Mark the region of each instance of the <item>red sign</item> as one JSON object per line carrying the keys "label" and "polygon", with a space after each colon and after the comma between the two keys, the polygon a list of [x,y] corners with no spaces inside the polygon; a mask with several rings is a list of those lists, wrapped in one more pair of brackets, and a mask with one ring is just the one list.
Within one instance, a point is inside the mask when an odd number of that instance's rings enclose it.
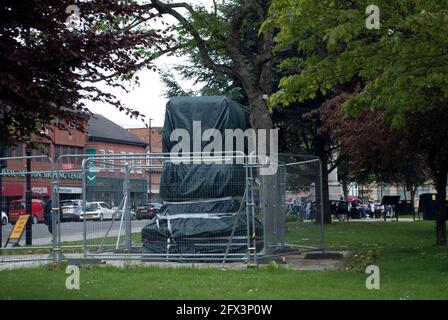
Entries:
{"label": "red sign", "polygon": [[75,168],[75,165],[73,164],[62,164],[61,166],[62,170],[71,170]]}
{"label": "red sign", "polygon": [[[9,197],[14,196],[24,196],[25,194],[25,187],[22,183],[22,185],[18,184],[6,184],[3,188],[3,196]],[[33,185],[32,188],[32,192],[33,196],[40,197],[46,197],[51,195],[51,187],[48,185]]]}

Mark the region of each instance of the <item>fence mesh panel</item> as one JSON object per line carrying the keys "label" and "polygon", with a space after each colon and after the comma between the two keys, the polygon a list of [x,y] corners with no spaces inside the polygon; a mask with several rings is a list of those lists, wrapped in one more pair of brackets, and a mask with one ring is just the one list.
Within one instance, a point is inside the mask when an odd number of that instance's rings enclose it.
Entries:
{"label": "fence mesh panel", "polygon": [[[77,253],[87,258],[100,259],[128,259],[188,262],[219,262],[244,261],[248,263],[258,263],[289,252],[315,250],[323,247],[323,232],[321,210],[321,171],[319,159],[289,155],[279,155],[275,162],[278,169],[272,174],[263,174],[263,161],[253,161],[246,157],[225,155],[220,159],[194,154],[188,155],[191,162],[183,163],[167,154],[136,154],[132,155],[63,155],[55,164],[47,180],[50,189],[45,200],[53,199],[53,236],[42,220],[32,226],[32,248],[45,247],[49,254],[61,249],[64,254]],[[13,226],[9,224],[2,227],[3,246]],[[41,186],[37,170],[33,175],[32,184],[38,192]],[[68,188],[67,176],[79,181],[76,188]],[[159,193],[155,196],[148,184],[160,184]],[[156,172],[161,173],[160,181],[155,181],[148,175]],[[3,198],[3,207],[9,207],[12,200]],[[23,248],[27,248],[24,234],[20,243]],[[23,187],[25,181],[15,182]],[[161,199],[157,203],[152,201],[156,198]]]}
{"label": "fence mesh panel", "polygon": [[[0,262],[13,261],[30,261],[51,259],[50,255],[34,255],[36,249],[41,253],[50,253],[53,246],[53,237],[50,229],[45,223],[45,211],[52,194],[52,183],[55,178],[53,160],[45,155],[36,155],[32,156],[6,157],[0,160],[5,166],[0,172],[1,182],[0,186],[2,190],[0,198],[0,209],[2,220],[0,224],[1,231]],[[27,224],[22,228],[18,227],[22,225],[21,220],[30,213]],[[29,213],[27,210],[27,190],[29,193],[30,201]],[[22,232],[14,233],[21,238],[15,237],[12,233],[13,229]],[[29,179],[29,190],[26,184]],[[51,213],[51,203],[48,208]]]}

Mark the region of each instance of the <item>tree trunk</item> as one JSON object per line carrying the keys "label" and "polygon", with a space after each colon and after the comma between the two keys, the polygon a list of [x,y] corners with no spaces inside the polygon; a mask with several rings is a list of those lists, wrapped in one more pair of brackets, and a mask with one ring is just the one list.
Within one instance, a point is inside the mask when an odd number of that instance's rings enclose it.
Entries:
{"label": "tree trunk", "polygon": [[438,208],[436,216],[436,244],[440,246],[447,246],[446,227],[446,198],[447,176],[448,172],[445,170],[440,170],[437,175],[435,183],[436,184]]}
{"label": "tree trunk", "polygon": [[410,187],[411,197],[411,201],[412,213],[414,216],[415,212],[415,198],[418,186],[412,186]]}
{"label": "tree trunk", "polygon": [[268,130],[273,128],[273,125],[272,121],[271,116],[268,110],[267,103],[263,99],[261,91],[259,96],[249,97],[250,114],[249,119],[251,125],[253,129],[266,129]]}
{"label": "tree trunk", "polygon": [[323,209],[324,223],[327,224],[331,224],[332,220],[331,215],[329,201],[329,182],[328,178],[329,174],[328,169],[328,161],[325,157],[321,157],[322,165],[322,195]]}

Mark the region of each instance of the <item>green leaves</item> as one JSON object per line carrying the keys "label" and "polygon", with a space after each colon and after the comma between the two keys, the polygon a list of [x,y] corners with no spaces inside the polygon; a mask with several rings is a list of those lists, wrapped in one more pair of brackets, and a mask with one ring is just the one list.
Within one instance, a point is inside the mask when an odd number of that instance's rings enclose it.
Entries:
{"label": "green leaves", "polygon": [[[424,112],[434,105],[427,100],[442,100],[448,97],[447,75],[448,67],[448,36],[448,6],[445,2],[435,1],[375,1],[381,12],[381,30],[367,30],[365,25],[367,1],[300,1],[274,0],[270,10],[271,16],[265,24],[281,29],[276,38],[277,49],[292,43],[297,44],[300,50],[297,58],[290,58],[281,65],[281,69],[291,74],[280,82],[280,90],[270,98],[271,105],[282,104],[286,105],[315,97],[319,93],[326,94],[328,91],[357,79],[363,84],[360,93],[345,104],[347,111],[356,113],[362,110],[371,110],[386,109],[385,116],[393,127],[403,127],[406,122],[406,114],[413,112]],[[433,96],[436,91],[441,96]]]}

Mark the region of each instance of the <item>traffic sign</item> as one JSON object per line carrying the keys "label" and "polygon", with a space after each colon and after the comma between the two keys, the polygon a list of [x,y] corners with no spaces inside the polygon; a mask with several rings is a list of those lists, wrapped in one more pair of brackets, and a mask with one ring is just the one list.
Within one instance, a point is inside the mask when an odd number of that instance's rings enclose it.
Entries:
{"label": "traffic sign", "polygon": [[[86,174],[86,185],[91,186],[95,185],[96,184],[96,180],[97,174],[98,171],[93,168],[96,168],[96,165],[94,161],[89,161],[87,164],[87,168],[88,170]],[[87,149],[86,152],[90,155],[96,155],[96,149]]]}
{"label": "traffic sign", "polygon": [[5,245],[6,248],[8,244],[11,240],[15,240],[15,242],[16,246],[19,243],[24,231],[30,217],[30,215],[21,215],[14,226],[14,227],[11,232]]}

